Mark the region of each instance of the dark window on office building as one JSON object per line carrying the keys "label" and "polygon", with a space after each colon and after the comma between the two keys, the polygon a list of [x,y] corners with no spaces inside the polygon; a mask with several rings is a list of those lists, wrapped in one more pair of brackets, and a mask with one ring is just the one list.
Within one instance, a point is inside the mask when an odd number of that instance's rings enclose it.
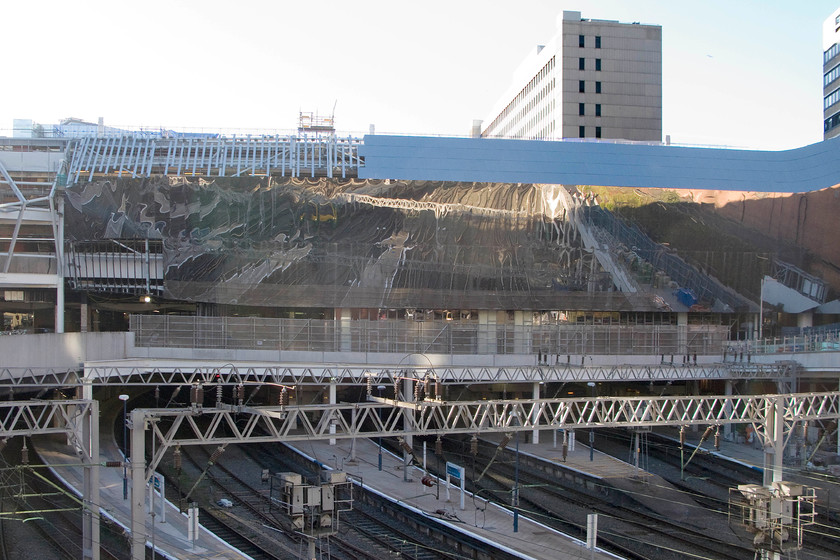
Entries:
{"label": "dark window on office building", "polygon": [[600,117],[601,115],[601,104],[596,104],[595,107],[595,115],[596,117]]}
{"label": "dark window on office building", "polygon": [[599,58],[595,60],[595,70],[597,71],[601,71],[601,59]]}
{"label": "dark window on office building", "polygon": [[585,93],[585,82],[584,80],[580,80],[579,83],[579,92],[581,93]]}
{"label": "dark window on office building", "polygon": [[596,81],[595,84],[595,93],[600,94],[601,92],[601,83],[600,81]]}
{"label": "dark window on office building", "polygon": [[595,39],[595,47],[596,49],[600,49],[601,47],[601,36],[596,36]]}
{"label": "dark window on office building", "polygon": [[579,70],[585,70],[585,58],[579,58]]}
{"label": "dark window on office building", "polygon": [[601,138],[601,127],[596,127],[595,130],[595,137],[597,138]]}
{"label": "dark window on office building", "polygon": [[583,35],[579,35],[579,47],[582,48],[585,46],[585,36]]}
{"label": "dark window on office building", "polygon": [[585,104],[583,103],[579,103],[579,114],[580,116],[584,116],[585,114]]}
{"label": "dark window on office building", "polygon": [[585,136],[585,127],[583,126],[579,126],[579,136],[580,138],[584,138]]}

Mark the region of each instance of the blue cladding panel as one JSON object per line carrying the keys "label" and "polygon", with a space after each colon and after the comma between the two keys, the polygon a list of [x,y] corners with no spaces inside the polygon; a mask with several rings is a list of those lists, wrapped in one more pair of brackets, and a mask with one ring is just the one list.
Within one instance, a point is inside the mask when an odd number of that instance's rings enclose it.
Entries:
{"label": "blue cladding panel", "polygon": [[777,152],[588,142],[556,142],[519,140],[366,135],[359,153],[365,157],[365,166],[359,170],[359,177],[376,179],[433,180],[476,182],[535,183],[757,191],[762,192],[806,192],[834,186],[840,182],[840,138],[830,140],[791,150]]}

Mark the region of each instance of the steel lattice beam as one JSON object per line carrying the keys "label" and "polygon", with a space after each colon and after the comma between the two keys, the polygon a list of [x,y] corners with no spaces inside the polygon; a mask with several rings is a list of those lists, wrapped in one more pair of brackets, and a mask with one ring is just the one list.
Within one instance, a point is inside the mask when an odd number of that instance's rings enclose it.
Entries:
{"label": "steel lattice beam", "polygon": [[[365,385],[369,377],[372,384],[393,383],[395,379],[404,378],[438,380],[445,384],[617,381],[674,381],[704,379],[736,380],[747,379],[777,379],[793,376],[797,366],[794,362],[779,362],[772,364],[724,363],[682,366],[673,364],[596,366],[557,365],[553,366],[480,366],[436,367],[367,365],[341,366],[310,364],[291,366],[238,366],[230,364],[220,367],[148,367],[85,366],[85,376],[93,385],[151,385],[215,385],[260,384],[294,386],[319,385]],[[6,379],[0,375],[0,384]]]}
{"label": "steel lattice beam", "polygon": [[566,382],[655,381],[683,381],[701,379],[736,380],[757,379],[782,379],[792,377],[798,366],[795,362],[779,362],[772,364],[724,363],[682,366],[670,364],[646,365],[626,364],[611,366],[582,366],[566,365],[544,366],[523,366],[437,367],[364,365],[350,366],[319,365],[271,366],[226,365],[221,367],[186,367],[84,366],[84,373],[77,369],[43,368],[0,368],[0,387],[18,388],[73,387],[85,383],[95,386],[118,385],[152,385],[173,386],[198,384],[207,385],[280,385],[284,386],[365,385],[369,377],[373,384],[393,383],[395,379],[403,377],[437,380],[445,384]]}
{"label": "steel lattice beam", "polygon": [[[178,443],[184,445],[228,444],[392,436],[531,431],[535,429],[649,426],[719,425],[737,423],[751,423],[758,427],[764,426],[768,412],[781,404],[787,433],[796,422],[840,417],[840,392],[822,393],[743,396],[695,396],[621,397],[453,402],[430,400],[415,402],[370,397],[370,402],[276,407],[252,407],[224,406],[220,408],[156,409],[141,410],[141,416],[150,422],[158,451],[148,472],[156,466],[168,446]],[[405,426],[405,412],[411,417],[411,425]]]}
{"label": "steel lattice beam", "polygon": [[16,436],[31,436],[36,434],[75,433],[79,430],[79,419],[90,414],[93,406],[93,400],[76,400],[12,401],[0,403],[0,438],[4,438]]}

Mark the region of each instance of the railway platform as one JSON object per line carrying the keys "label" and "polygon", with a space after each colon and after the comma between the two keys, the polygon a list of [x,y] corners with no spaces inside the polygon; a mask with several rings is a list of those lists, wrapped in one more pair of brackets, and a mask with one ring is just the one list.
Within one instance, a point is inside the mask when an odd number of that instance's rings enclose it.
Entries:
{"label": "railway platform", "polygon": [[[338,440],[334,446],[327,441],[315,441],[293,445],[301,454],[326,466],[344,471],[359,481],[364,488],[462,533],[524,559],[615,559],[615,555],[599,549],[588,549],[585,542],[561,533],[523,515],[518,516],[518,529],[514,532],[514,516],[512,510],[494,505],[465,491],[463,510],[461,506],[460,490],[455,480],[447,493],[445,479],[429,488],[422,483],[424,472],[419,466],[412,466],[404,473],[402,458],[382,450],[382,470],[379,470],[379,449],[376,440],[359,439],[352,443],[348,440]],[[429,450],[430,461],[433,456]],[[417,458],[422,463],[422,457]]]}
{"label": "railway platform", "polygon": [[[192,560],[253,560],[227,544],[202,526],[194,543],[188,540],[187,515],[180,513],[175,505],[167,501],[165,516],[160,515],[160,498],[156,497],[156,514],[154,521],[149,514],[148,492],[146,498],[146,545],[154,546],[157,556],[173,559]],[[72,447],[67,445],[64,438],[49,436],[33,437],[33,447],[41,458],[64,483],[67,487],[75,489],[83,488],[83,471],[80,459],[76,456]],[[130,500],[123,497],[123,468],[101,467],[100,472],[100,499],[102,516],[110,519],[127,530],[131,524]],[[109,431],[100,438],[100,454],[103,462],[122,460],[122,455]]]}
{"label": "railway platform", "polygon": [[[569,449],[564,459],[562,448],[562,436],[549,430],[542,430],[537,444],[530,442],[530,434],[520,434],[519,452],[523,457],[552,464],[557,473],[564,472],[565,476],[571,478],[580,486],[600,484],[625,492],[652,511],[656,512],[666,518],[678,521],[686,521],[692,518],[699,505],[683,492],[673,486],[661,477],[605,453],[594,450],[590,453],[590,447],[583,442],[588,440],[588,430],[577,430],[576,440],[573,445],[569,437]],[[485,434],[480,439],[497,443],[504,437],[499,434]]]}

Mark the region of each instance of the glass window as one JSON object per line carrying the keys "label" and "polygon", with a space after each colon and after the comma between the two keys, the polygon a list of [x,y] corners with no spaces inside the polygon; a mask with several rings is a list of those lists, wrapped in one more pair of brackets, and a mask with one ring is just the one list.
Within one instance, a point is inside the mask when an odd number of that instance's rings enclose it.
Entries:
{"label": "glass window", "polygon": [[840,89],[837,89],[824,98],[824,109],[826,109],[833,105],[839,101],[840,101]]}
{"label": "glass window", "polygon": [[582,48],[585,46],[585,36],[583,35],[579,35],[579,47]]}
{"label": "glass window", "polygon": [[585,82],[584,80],[580,80],[579,83],[579,91],[580,93],[584,93],[585,91]]}
{"label": "glass window", "polygon": [[601,127],[596,127],[595,130],[595,137],[597,138],[601,138]]}
{"label": "glass window", "polygon": [[600,81],[596,81],[595,84],[595,92],[599,94],[601,93],[601,83]]}
{"label": "glass window", "polygon": [[595,70],[597,71],[601,71],[601,59],[599,58],[595,60]]}
{"label": "glass window", "polygon": [[595,107],[595,116],[600,117],[601,115],[601,104],[596,104]]}
{"label": "glass window", "polygon": [[596,49],[600,49],[601,47],[601,36],[596,36],[595,39],[595,47]]}
{"label": "glass window", "polygon": [[840,75],[840,65],[835,66],[828,72],[824,76],[824,87],[827,86],[837,79]]}
{"label": "glass window", "polygon": [[585,104],[583,103],[579,103],[579,115],[581,116],[585,115]]}
{"label": "glass window", "polygon": [[583,126],[579,126],[579,136],[580,138],[584,138],[585,136],[585,127]]}
{"label": "glass window", "polygon": [[579,70],[585,70],[585,58],[579,58]]}

